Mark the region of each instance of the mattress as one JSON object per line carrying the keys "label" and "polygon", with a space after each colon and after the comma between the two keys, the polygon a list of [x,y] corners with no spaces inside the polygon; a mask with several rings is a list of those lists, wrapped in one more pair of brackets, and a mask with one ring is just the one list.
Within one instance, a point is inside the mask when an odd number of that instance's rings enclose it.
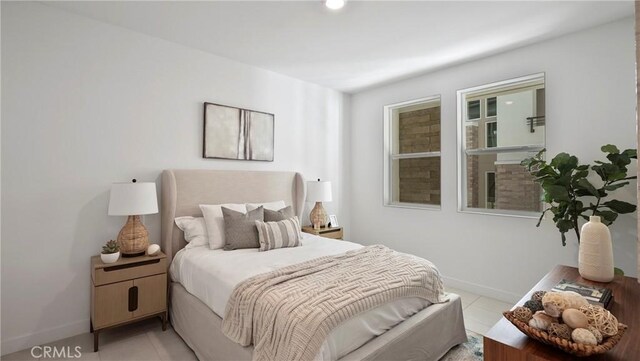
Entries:
{"label": "mattress", "polygon": [[[252,276],[319,257],[338,254],[362,247],[358,244],[345,241],[330,239],[303,233],[302,246],[298,247],[278,249],[260,253],[257,249],[244,249],[231,251],[211,250],[207,247],[183,249],[177,253],[170,267],[170,274],[174,282],[178,282],[190,293],[200,300],[219,316],[223,318],[227,302],[235,286]],[[422,298],[403,298],[366,312],[351,319],[333,330],[329,335],[315,360],[336,360],[358,348],[373,338],[385,332],[431,304]]]}

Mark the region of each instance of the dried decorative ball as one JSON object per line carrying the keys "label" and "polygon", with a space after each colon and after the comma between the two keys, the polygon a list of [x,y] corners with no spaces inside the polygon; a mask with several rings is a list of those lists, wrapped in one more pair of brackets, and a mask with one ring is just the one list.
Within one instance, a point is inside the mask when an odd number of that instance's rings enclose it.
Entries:
{"label": "dried decorative ball", "polygon": [[586,298],[576,292],[572,291],[562,291],[563,295],[565,298],[567,302],[567,307],[565,308],[574,309],[578,309],[581,307],[590,305]]}
{"label": "dried decorative ball", "polygon": [[601,332],[596,328],[592,326],[588,326],[587,328],[596,338],[598,344],[602,343],[603,339],[603,336]]}
{"label": "dried decorative ball", "polygon": [[595,336],[588,330],[583,328],[578,328],[572,331],[571,337],[574,342],[583,344],[592,345],[597,345],[597,341]]}
{"label": "dried decorative ball", "polygon": [[562,318],[563,322],[573,329],[580,328],[587,328],[589,325],[587,316],[579,310],[570,308],[563,311]]}
{"label": "dried decorative ball", "polygon": [[547,291],[543,291],[542,290],[538,291],[535,291],[532,296],[531,299],[533,300],[542,301],[543,296],[547,293]]}
{"label": "dried decorative ball", "polygon": [[565,309],[572,308],[578,308],[583,305],[582,301],[587,302],[584,298],[578,294],[574,292],[547,292],[542,299],[543,308],[547,314],[553,317],[559,317]]}
{"label": "dried decorative ball", "polygon": [[595,328],[604,336],[608,337],[616,335],[618,332],[618,320],[607,310],[599,306],[591,305],[580,307],[580,311],[587,316],[589,325]]}
{"label": "dried decorative ball", "polygon": [[563,311],[567,308],[567,301],[560,292],[548,292],[543,296],[542,303],[544,309],[547,314],[554,317],[559,317]]}
{"label": "dried decorative ball", "polygon": [[547,331],[551,337],[552,336],[562,338],[567,340],[571,340],[572,329],[567,325],[565,324],[553,323],[548,327]]}
{"label": "dried decorative ball", "polygon": [[526,302],[525,302],[523,306],[531,310],[532,314],[533,313],[544,310],[543,309],[543,306],[541,301],[534,300],[530,300]]}
{"label": "dried decorative ball", "polygon": [[529,326],[542,330],[547,330],[551,324],[558,322],[557,319],[546,314],[542,311],[537,311],[532,317],[529,321]]}
{"label": "dried decorative ball", "polygon": [[516,319],[517,319],[523,322],[528,323],[531,318],[532,318],[533,314],[533,313],[529,308],[523,307],[516,307],[513,312]]}

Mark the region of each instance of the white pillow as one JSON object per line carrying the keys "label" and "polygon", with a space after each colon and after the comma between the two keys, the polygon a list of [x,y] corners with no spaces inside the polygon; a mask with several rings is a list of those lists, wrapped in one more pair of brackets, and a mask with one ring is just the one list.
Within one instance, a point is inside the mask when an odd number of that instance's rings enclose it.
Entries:
{"label": "white pillow", "polygon": [[207,245],[209,244],[208,235],[206,231],[205,221],[203,217],[196,217],[187,216],[175,218],[175,222],[179,229],[181,229],[184,233],[184,240],[189,244],[184,248],[192,248]]}
{"label": "white pillow", "polygon": [[265,209],[276,211],[280,210],[286,207],[285,201],[281,200],[279,201],[270,202],[264,203],[247,203],[246,206],[246,211],[249,212],[254,210],[261,206]]}
{"label": "white pillow", "polygon": [[209,247],[212,249],[219,249],[223,248],[226,242],[225,236],[224,219],[221,207],[223,207],[246,214],[246,206],[243,204],[232,204],[210,205],[205,205],[201,204],[200,207],[204,217],[208,239]]}

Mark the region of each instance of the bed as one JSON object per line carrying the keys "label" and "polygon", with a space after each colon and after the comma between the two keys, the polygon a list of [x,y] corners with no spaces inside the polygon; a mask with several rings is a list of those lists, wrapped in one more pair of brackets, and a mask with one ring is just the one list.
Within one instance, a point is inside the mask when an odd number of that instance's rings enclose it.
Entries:
{"label": "bed", "polygon": [[[216,274],[225,275],[225,269],[213,268],[207,276],[200,275],[207,270],[202,264],[227,264],[228,257],[258,257],[256,250],[224,251],[207,249],[182,251],[186,245],[181,231],[175,226],[174,219],[181,216],[201,216],[198,204],[255,203],[283,200],[294,208],[295,213],[300,217],[304,206],[304,181],[299,173],[287,172],[223,171],[217,170],[164,170],[162,177],[162,202],[161,239],[162,247],[171,264],[170,301],[170,319],[175,330],[193,350],[200,360],[252,360],[252,346],[243,347],[227,338],[222,332],[222,313],[227,297],[236,281],[227,276],[219,277],[217,282],[209,282]],[[418,300],[406,300],[402,303],[389,304],[356,317],[332,331],[315,360],[437,360],[452,347],[466,341],[460,297],[448,293],[449,302],[428,305]],[[271,253],[271,257],[279,257],[282,262],[315,254],[335,254],[362,246],[353,243],[333,240],[305,234],[302,247]],[[376,319],[388,319],[390,315],[396,315],[395,325],[386,331],[384,324],[372,327]],[[265,267],[269,266],[267,256],[253,259],[266,262]]]}

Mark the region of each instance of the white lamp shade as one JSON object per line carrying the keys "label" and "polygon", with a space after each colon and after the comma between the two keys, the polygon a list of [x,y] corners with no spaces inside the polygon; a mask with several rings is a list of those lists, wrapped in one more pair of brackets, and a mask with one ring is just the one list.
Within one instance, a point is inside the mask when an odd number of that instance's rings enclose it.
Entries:
{"label": "white lamp shade", "polygon": [[108,214],[114,216],[123,216],[136,215],[153,214],[158,213],[158,209],[156,189],[155,183],[149,182],[144,182],[136,183],[128,182],[126,183],[114,183],[111,188]]}
{"label": "white lamp shade", "polygon": [[328,202],[332,200],[331,182],[327,181],[308,181],[307,184],[306,201],[311,202]]}

